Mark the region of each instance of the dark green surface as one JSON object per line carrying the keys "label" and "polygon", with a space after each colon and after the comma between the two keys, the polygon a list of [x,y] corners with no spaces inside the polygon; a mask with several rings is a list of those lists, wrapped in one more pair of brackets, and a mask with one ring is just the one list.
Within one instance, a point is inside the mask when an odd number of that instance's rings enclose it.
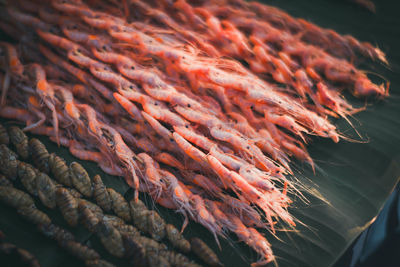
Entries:
{"label": "dark green surface", "polygon": [[[386,100],[379,102],[372,101],[367,110],[355,116],[357,128],[363,136],[369,139],[369,143],[358,143],[342,141],[336,145],[331,140],[314,139],[309,149],[318,166],[316,175],[299,164],[297,176],[306,187],[326,201],[308,195],[309,204],[296,200],[290,211],[308,227],[298,224],[297,232],[282,232],[278,234],[282,242],[271,236],[267,237],[272,244],[280,266],[331,266],[363,229],[369,225],[378,213],[394,186],[400,175],[400,140],[398,136],[400,131],[400,78],[399,74],[400,58],[400,32],[399,5],[394,1],[383,0],[377,1],[377,14],[373,15],[345,1],[331,0],[272,0],[263,2],[280,7],[294,16],[303,17],[323,27],[331,28],[343,34],[351,34],[361,40],[369,41],[376,44],[386,52],[390,63],[392,71],[377,65],[368,65],[368,69],[384,75],[391,83],[391,96]],[[43,266],[79,266],[69,256],[56,247],[55,243],[48,241],[35,232],[34,228],[15,215],[11,210],[0,205],[0,227],[7,235],[8,239],[25,248],[31,249],[38,257]],[[255,253],[231,236],[234,249],[226,241],[222,241],[222,252],[217,252],[226,266],[245,266],[259,258]],[[217,249],[212,237],[202,226],[191,223],[185,232],[187,236],[200,236],[210,244],[213,249]],[[120,192],[127,192],[127,186],[118,178],[103,175],[106,185],[114,188]],[[180,227],[182,221],[181,216],[158,207],[164,218]],[[96,249],[99,245],[97,238],[89,238],[89,234],[83,229],[78,229],[77,233],[82,240],[89,240]],[[56,151],[70,162],[74,160],[65,149],[59,149],[52,143],[46,142],[52,152]],[[355,137],[349,126],[343,121],[338,121],[339,129]],[[101,171],[93,164],[84,163],[91,175]],[[355,100],[350,97],[357,104],[361,106],[364,102]],[[61,217],[54,212],[57,216],[57,222],[61,222]],[[119,266],[123,266],[122,262],[116,262]],[[129,191],[126,196],[132,196]]]}

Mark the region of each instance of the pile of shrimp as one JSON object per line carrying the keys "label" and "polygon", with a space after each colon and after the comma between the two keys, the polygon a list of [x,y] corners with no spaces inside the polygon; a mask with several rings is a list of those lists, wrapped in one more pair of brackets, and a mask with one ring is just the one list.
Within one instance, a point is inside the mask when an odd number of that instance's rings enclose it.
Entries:
{"label": "pile of shrimp", "polygon": [[59,144],[69,147],[70,152],[80,159],[94,161],[107,173],[123,177],[134,190],[148,193],[160,205],[180,212],[185,219],[182,231],[190,219],[202,224],[216,237],[227,238],[230,231],[261,255],[255,266],[275,260],[270,244],[261,233],[265,229],[271,232],[295,227],[297,221],[287,210],[292,201],[287,192],[299,192],[292,176],[293,158],[315,167],[305,147],[311,136],[329,138],[336,142],[346,137],[337,130],[329,118],[346,118],[363,109],[353,107],[343,96],[342,91],[347,90],[355,96],[382,98],[388,95],[388,85],[376,85],[355,65],[365,60],[374,60],[387,64],[384,53],[372,45],[293,17],[274,7],[242,0],[179,0],[175,1],[57,0],[37,1],[19,0],[10,2],[1,10],[0,27],[15,43],[0,42],[2,64],[0,78],[2,85],[0,116],[26,123],[25,131],[46,135]]}

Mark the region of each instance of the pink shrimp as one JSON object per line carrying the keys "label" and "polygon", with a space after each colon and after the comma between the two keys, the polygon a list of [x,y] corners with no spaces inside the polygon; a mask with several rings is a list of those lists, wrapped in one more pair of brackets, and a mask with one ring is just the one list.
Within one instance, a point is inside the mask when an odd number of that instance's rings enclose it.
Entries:
{"label": "pink shrimp", "polygon": [[144,165],[145,165],[145,169],[146,181],[150,183],[152,187],[155,187],[156,192],[152,194],[156,196],[157,199],[161,194],[162,190],[162,184],[163,184],[161,176],[159,172],[159,168],[158,164],[147,154],[145,153],[141,153],[136,156],[142,160]]}
{"label": "pink shrimp", "polygon": [[200,164],[204,164],[206,161],[206,154],[205,154],[201,151],[193,146],[180,135],[176,132],[174,132],[173,135],[173,137],[177,144],[184,152],[187,155],[194,160],[200,163]]}
{"label": "pink shrimp", "polygon": [[214,116],[209,114],[206,114],[202,112],[187,108],[179,106],[175,106],[175,110],[185,118],[190,121],[203,125],[204,125],[210,128],[214,126],[219,125],[221,124],[220,120]]}
{"label": "pink shrimp", "polygon": [[30,96],[28,99],[28,106],[30,110],[32,110],[39,119],[39,120],[34,123],[27,123],[27,127],[23,128],[24,133],[26,131],[30,131],[36,128],[41,126],[45,123],[46,117],[44,113],[40,111],[40,104],[38,99],[34,96]]}
{"label": "pink shrimp", "polygon": [[45,23],[36,17],[33,16],[29,14],[25,13],[19,11],[13,7],[8,7],[7,10],[8,14],[10,14],[13,18],[22,23],[26,25],[33,26],[36,28],[38,28],[45,31],[49,30],[51,27],[51,26]]}
{"label": "pink shrimp", "polygon": [[164,103],[157,101],[154,100],[148,97],[142,98],[141,102],[144,110],[147,113],[156,119],[167,123],[171,125],[178,126],[183,126],[188,124],[188,122],[181,117],[175,113],[171,112],[165,105]]}
{"label": "pink shrimp", "polygon": [[196,133],[195,130],[190,128],[189,125],[185,125],[185,127],[179,126],[173,126],[174,130],[180,135],[188,141],[203,149],[209,152],[211,148],[216,145],[215,143],[203,135]]}
{"label": "pink shrimp", "polygon": [[93,80],[93,79],[89,77],[87,73],[73,66],[55,54],[53,52],[42,45],[39,45],[39,49],[40,51],[48,60],[66,70],[82,82],[86,84],[88,81]]}
{"label": "pink shrimp", "polygon": [[43,31],[39,29],[36,29],[37,34],[43,39],[47,42],[56,47],[59,47],[65,50],[69,50],[76,49],[80,46],[79,45],[63,37],[53,34],[52,33]]}
{"label": "pink shrimp", "polygon": [[134,104],[126,98],[123,96],[117,93],[112,94],[117,101],[128,113],[134,120],[141,122],[143,121],[143,117],[142,114],[135,104]]}
{"label": "pink shrimp", "polygon": [[[236,193],[237,195],[242,197],[253,203],[257,204],[265,213],[266,216],[272,231],[274,232],[273,221],[272,222],[271,212],[270,208],[266,202],[265,198],[262,193],[248,183],[244,178],[234,171],[230,171],[223,166],[216,158],[211,155],[207,155],[207,159],[209,163],[212,168],[218,175],[220,177],[224,184],[228,184]],[[241,193],[237,192],[240,191]]]}
{"label": "pink shrimp", "polygon": [[172,138],[172,133],[159,122],[148,114],[146,112],[142,111],[141,113],[142,115],[151,126],[161,137],[169,139]]}
{"label": "pink shrimp", "polygon": [[217,223],[215,219],[211,213],[207,209],[203,199],[198,195],[193,194],[192,198],[191,198],[193,205],[193,219],[201,224],[209,230],[210,230],[212,234],[213,234],[218,245],[220,248],[220,244],[218,239],[217,234],[221,234],[223,233],[221,228]]}
{"label": "pink shrimp", "polygon": [[172,155],[166,152],[162,152],[157,154],[154,156],[154,159],[161,163],[165,164],[171,167],[177,168],[179,170],[183,171],[185,168],[183,164],[176,158]]}
{"label": "pink shrimp", "polygon": [[[190,192],[182,182],[178,181],[178,179],[171,173],[165,170],[160,170],[163,176],[168,186],[168,190],[171,192],[173,200],[177,205],[182,212],[187,213],[192,216],[193,216],[192,209],[190,201],[190,197],[191,199],[192,195]],[[184,225],[186,226],[188,222],[187,221]],[[185,228],[184,226],[183,229]]]}
{"label": "pink shrimp", "polygon": [[214,196],[220,196],[221,192],[222,194],[222,189],[214,182],[208,177],[198,174],[194,175],[192,174],[188,174],[190,175],[186,175],[191,177],[191,179],[190,181],[194,184],[204,189],[205,191]]}
{"label": "pink shrimp", "polygon": [[0,108],[0,116],[4,118],[17,120],[20,121],[27,122],[35,120],[31,113],[27,110],[22,108],[17,108],[9,106],[3,106],[1,107]]}
{"label": "pink shrimp", "polygon": [[287,115],[279,115],[274,113],[267,110],[264,111],[265,119],[266,119],[271,122],[280,126],[292,132],[304,140],[305,140],[303,133],[309,133],[308,130],[301,126],[291,117]]}
{"label": "pink shrimp", "polygon": [[36,81],[36,90],[42,100],[46,105],[52,112],[53,121],[53,125],[55,132],[57,143],[59,146],[59,141],[58,137],[59,129],[58,127],[59,123],[55,106],[55,103],[54,90],[51,85],[47,82],[46,75],[46,74],[43,68],[39,65],[35,63],[30,66],[30,67],[34,72],[35,77]]}
{"label": "pink shrimp", "polygon": [[[100,48],[93,47],[91,50],[94,56],[100,60],[107,63],[113,64],[118,66],[119,65],[130,66],[130,68],[135,67],[134,61],[130,58],[121,54],[116,53],[112,51],[108,51],[109,47],[105,45],[104,45]],[[122,74],[126,76],[122,71],[121,72]]]}
{"label": "pink shrimp", "polygon": [[215,145],[210,149],[209,153],[220,161],[224,165],[232,170],[239,171],[242,166],[244,166],[248,164],[248,163],[243,160],[242,159],[230,154],[226,154],[221,151],[220,152],[218,148],[217,150],[217,145]]}
{"label": "pink shrimp", "polygon": [[249,234],[250,232],[250,237],[245,242],[257,252],[258,254],[263,256],[264,260],[261,260],[255,263],[251,264],[252,267],[260,266],[264,266],[266,264],[270,262],[275,261],[275,258],[272,251],[270,243],[266,240],[266,238],[259,233],[256,229],[252,228],[248,228]]}
{"label": "pink shrimp", "polygon": [[81,66],[88,68],[91,66],[101,67],[105,66],[103,64],[85,55],[82,48],[75,48],[77,49],[73,49],[69,50],[67,55],[68,59],[69,59],[74,62]]}
{"label": "pink shrimp", "polygon": [[87,6],[83,5],[82,1],[74,0],[54,0],[52,1],[51,2],[52,6],[56,9],[71,15],[75,14],[83,16],[92,16],[94,12],[90,10]]}

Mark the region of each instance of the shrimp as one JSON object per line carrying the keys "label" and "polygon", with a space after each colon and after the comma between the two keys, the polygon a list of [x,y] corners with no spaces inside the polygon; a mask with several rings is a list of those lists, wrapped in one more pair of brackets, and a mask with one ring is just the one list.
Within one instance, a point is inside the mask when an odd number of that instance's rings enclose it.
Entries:
{"label": "shrimp", "polygon": [[210,128],[214,126],[219,125],[221,124],[220,120],[214,116],[209,114],[206,114],[202,112],[184,107],[180,106],[176,106],[174,109],[181,115],[188,120],[199,124],[204,125]]}
{"label": "shrimp", "polygon": [[135,104],[134,104],[126,98],[120,94],[118,93],[114,93],[113,95],[115,99],[134,120],[141,122],[143,121],[143,117],[142,114]]}
{"label": "shrimp", "polygon": [[214,182],[208,177],[198,174],[193,174],[189,173],[191,174],[185,175],[186,180],[187,179],[191,179],[190,181],[194,184],[202,188],[207,192],[214,196],[218,196],[222,193],[222,189]]}
{"label": "shrimp", "polygon": [[146,112],[142,111],[141,114],[152,127],[161,137],[169,139],[172,138],[172,133],[160,123],[158,121],[148,114]]}
{"label": "shrimp", "polygon": [[305,141],[305,139],[302,133],[309,133],[307,129],[301,126],[291,117],[287,115],[279,115],[275,113],[274,113],[267,110],[264,111],[265,119],[284,128],[290,131],[291,131]]}
{"label": "shrimp", "polygon": [[69,51],[69,50],[78,49],[79,45],[63,37],[53,34],[49,32],[43,31],[39,29],[36,29],[36,33],[44,40],[52,45],[63,49]]}
{"label": "shrimp", "polygon": [[218,239],[217,234],[223,234],[221,226],[218,225],[216,220],[214,217],[208,210],[203,199],[198,195],[193,195],[191,199],[193,204],[193,210],[196,212],[193,212],[193,219],[201,224],[209,230],[210,230],[212,234],[213,234],[219,248],[221,247]]}
{"label": "shrimp", "polygon": [[81,66],[88,68],[91,66],[99,67],[103,67],[104,65],[97,61],[92,59],[89,57],[83,54],[83,52],[84,52],[82,48],[75,48],[77,49],[73,49],[69,50],[67,55],[68,59],[69,59],[74,62]]}
{"label": "shrimp", "polygon": [[[192,194],[188,192],[190,192],[182,182],[178,181],[178,179],[171,173],[165,170],[160,170],[161,174],[163,175],[163,179],[166,181],[168,190],[172,195],[172,198],[178,207],[178,210],[182,211],[185,215],[187,213],[191,216],[193,216],[193,208],[191,205],[191,198]],[[184,229],[187,226],[188,222],[187,218],[185,218],[185,221],[182,227],[182,233]]]}
{"label": "shrimp", "polygon": [[172,155],[166,152],[162,152],[157,154],[154,156],[154,159],[161,163],[165,164],[171,167],[177,168],[179,170],[184,170],[185,168],[183,164],[176,158]]}
{"label": "shrimp", "polygon": [[185,124],[185,127],[179,126],[173,126],[174,130],[185,139],[190,142],[203,149],[207,151],[210,151],[212,147],[216,145],[215,143],[208,138],[200,134],[196,133],[194,129],[189,128],[189,126]]}
{"label": "shrimp", "polygon": [[143,162],[145,166],[145,173],[147,180],[147,181],[151,183],[151,185],[156,187],[156,192],[151,195],[155,196],[159,196],[155,198],[161,197],[160,196],[162,191],[162,188],[163,184],[161,176],[159,172],[159,168],[158,164],[147,154],[145,153],[141,153],[137,155]]}
{"label": "shrimp", "polygon": [[48,30],[52,27],[51,26],[45,23],[36,17],[33,16],[26,13],[21,12],[13,7],[8,7],[7,10],[8,14],[15,19],[20,22],[26,25],[33,26],[36,28],[47,31]]}
{"label": "shrimp", "polygon": [[36,80],[36,90],[41,98],[48,107],[52,112],[53,120],[53,126],[58,146],[59,144],[59,132],[58,123],[59,125],[57,113],[55,106],[54,90],[51,85],[47,82],[46,78],[46,74],[43,68],[39,65],[35,63],[29,67],[33,69]]}
{"label": "shrimp", "polygon": [[187,155],[191,158],[197,162],[201,163],[199,164],[204,164],[206,161],[206,154],[205,154],[200,150],[193,146],[187,141],[179,134],[177,132],[173,132],[173,137],[177,144],[185,153]]}
{"label": "shrimp", "polygon": [[[252,203],[256,204],[264,211],[272,231],[275,231],[273,226],[274,224],[272,220],[270,207],[268,205],[264,195],[254,187],[247,182],[243,177],[234,171],[230,171],[223,166],[214,156],[208,155],[207,159],[213,169],[219,177],[220,177],[224,184],[229,184],[229,187],[233,189],[239,196],[246,199]],[[240,191],[241,193],[237,192]]]}
{"label": "shrimp", "polygon": [[156,119],[167,123],[174,126],[182,126],[187,125],[188,122],[181,117],[175,113],[171,112],[162,102],[156,101],[151,98],[147,97],[145,97],[141,103],[145,112],[152,116],[152,117]]}

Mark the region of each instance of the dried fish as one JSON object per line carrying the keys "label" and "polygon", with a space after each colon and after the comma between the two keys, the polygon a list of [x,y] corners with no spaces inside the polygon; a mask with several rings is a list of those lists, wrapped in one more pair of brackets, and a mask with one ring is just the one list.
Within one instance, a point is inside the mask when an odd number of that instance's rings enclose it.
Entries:
{"label": "dried fish", "polygon": [[208,247],[208,245],[204,243],[205,242],[198,238],[192,238],[191,241],[191,247],[193,252],[209,266],[223,266],[221,262],[219,260],[216,254],[214,253],[212,249]]}
{"label": "dried fish", "polygon": [[17,159],[17,155],[6,146],[6,145],[2,144],[1,146],[0,144],[0,171],[8,178],[13,181],[17,178],[17,171],[19,162]]}
{"label": "dried fish", "polygon": [[11,143],[15,146],[17,153],[21,158],[25,160],[28,159],[29,155],[28,137],[26,135],[20,128],[15,126],[12,126],[8,128],[8,132]]}
{"label": "dried fish", "polygon": [[56,190],[57,188],[55,184],[51,178],[46,174],[41,172],[38,172],[36,178],[36,184],[37,194],[39,197],[43,205],[47,207],[52,209],[56,207]]}
{"label": "dried fish", "polygon": [[111,188],[107,188],[107,192],[109,193],[112,203],[112,208],[115,214],[126,222],[130,222],[131,220],[131,215],[129,205],[128,203],[122,195]]}
{"label": "dried fish", "polygon": [[23,162],[19,162],[17,174],[22,184],[28,192],[32,195],[37,196],[36,179],[37,173],[33,166],[27,163]]}
{"label": "dried fish", "polygon": [[109,223],[104,221],[103,221],[98,224],[98,229],[96,233],[99,237],[105,249],[112,255],[116,257],[121,258],[125,255],[125,249],[123,245],[122,237],[119,231]]}
{"label": "dried fish", "polygon": [[166,236],[173,246],[186,253],[190,252],[191,248],[190,242],[184,238],[182,234],[178,231],[174,225],[168,224],[166,226]]}
{"label": "dried fish", "polygon": [[56,201],[57,205],[61,212],[64,218],[70,226],[77,226],[79,217],[78,212],[78,201],[71,195],[67,189],[63,188],[58,188],[56,192]]}
{"label": "dried fish", "polygon": [[35,138],[33,138],[29,140],[29,148],[31,156],[32,159],[36,167],[41,171],[48,174],[49,172],[49,154],[46,148],[43,143],[39,140]]}
{"label": "dried fish", "polygon": [[89,176],[85,169],[82,166],[82,165],[76,162],[72,162],[69,167],[69,169],[71,180],[72,183],[75,188],[86,197],[91,197],[93,192],[92,187],[91,181]]}
{"label": "dried fish", "polygon": [[96,201],[97,204],[106,212],[107,212],[111,211],[112,207],[112,202],[109,194],[100,176],[101,175],[95,175],[93,178],[93,196]]}
{"label": "dried fish", "polygon": [[6,204],[12,207],[16,208],[20,208],[30,206],[34,206],[34,202],[32,198],[29,195],[22,191],[14,188],[12,187],[4,186],[0,186],[0,200]]}
{"label": "dried fish", "polygon": [[55,179],[56,180],[60,183],[64,185],[69,187],[72,186],[69,169],[67,165],[63,159],[53,153],[52,152],[49,156],[49,160],[48,160],[51,173]]}

